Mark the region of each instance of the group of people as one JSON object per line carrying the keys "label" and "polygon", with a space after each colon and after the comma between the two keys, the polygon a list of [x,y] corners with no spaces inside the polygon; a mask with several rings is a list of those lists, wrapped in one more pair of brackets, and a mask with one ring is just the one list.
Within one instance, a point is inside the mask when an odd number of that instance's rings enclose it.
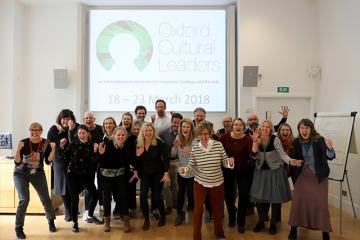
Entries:
{"label": "group of people", "polygon": [[[150,227],[150,213],[157,213],[157,227],[166,225],[166,215],[176,208],[175,226],[180,226],[185,219],[185,210],[193,211],[193,240],[202,239],[201,229],[204,204],[214,222],[214,233],[218,239],[225,239],[223,225],[224,200],[228,214],[228,227],[236,227],[240,235],[246,231],[245,224],[247,212],[256,206],[258,221],[252,231],[259,232],[265,230],[265,222],[269,219],[269,234],[277,234],[276,223],[281,220],[281,204],[292,200],[289,221],[291,228],[288,239],[293,240],[297,239],[297,227],[304,227],[323,231],[323,239],[330,239],[331,226],[327,200],[329,167],[327,161],[336,157],[332,142],[317,133],[311,120],[303,118],[297,125],[298,135],[295,139],[291,126],[286,123],[289,110],[287,106],[283,106],[281,113],[283,117],[277,126],[267,119],[260,124],[256,114],[250,114],[246,122],[242,118],[223,117],[223,128],[215,132],[212,123],[206,120],[206,110],[202,108],[195,108],[193,120],[184,117],[179,113],[166,113],[166,102],[160,99],[155,102],[156,113],[149,122],[145,121],[147,111],[144,106],[137,106],[135,110],[135,120],[130,112],[124,113],[119,126],[113,117],[104,118],[102,126],[96,124],[94,115],[91,111],[84,114],[83,124],[77,123],[73,112],[68,109],[61,110],[57,117],[56,122],[49,130],[46,139],[41,137],[43,129],[40,123],[35,122],[30,125],[30,137],[19,141],[15,159],[14,181],[19,197],[19,203],[16,216],[15,233],[20,240],[26,238],[23,228],[26,211],[29,200],[29,182],[34,186],[44,206],[50,232],[57,231],[54,223],[55,215],[51,203],[43,167],[44,163],[52,164],[54,176],[53,183],[54,193],[62,197],[65,211],[65,221],[72,222],[72,232],[79,232],[78,218],[79,204],[79,194],[85,189],[85,207],[84,220],[90,223],[104,224],[104,232],[111,232],[111,202],[115,201],[114,214],[120,214],[124,221],[124,232],[131,232],[130,220],[136,207],[136,183],[140,180],[140,206],[144,219],[142,230],[147,231]],[[103,219],[94,216],[94,210],[98,203],[103,211]],[[292,195],[289,186],[289,176],[294,184],[294,190]],[[147,199],[151,192],[151,208]],[[268,213],[271,205],[270,220]]]}

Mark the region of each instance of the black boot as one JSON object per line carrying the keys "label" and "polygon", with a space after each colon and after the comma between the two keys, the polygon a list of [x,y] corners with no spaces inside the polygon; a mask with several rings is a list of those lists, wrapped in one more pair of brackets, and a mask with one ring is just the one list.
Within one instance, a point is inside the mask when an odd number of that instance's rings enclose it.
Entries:
{"label": "black boot", "polygon": [[181,224],[185,219],[185,212],[180,212],[182,213],[177,213],[177,215],[175,221],[174,226],[180,226]]}
{"label": "black boot", "polygon": [[322,235],[322,239],[325,240],[330,240],[329,232],[323,232]]}
{"label": "black boot", "polygon": [[166,221],[165,215],[160,215],[160,217],[158,223],[159,228],[160,227],[165,225]]}
{"label": "black boot", "polygon": [[26,239],[26,236],[24,232],[23,233],[23,229],[22,227],[19,227],[15,228],[16,235],[18,239]]}
{"label": "black boot", "polygon": [[275,223],[272,223],[271,221],[270,226],[269,231],[268,231],[270,235],[275,235],[277,233],[277,229]]}
{"label": "black boot", "polygon": [[297,238],[297,228],[295,227],[291,227],[291,230],[288,237],[289,240],[296,240]]}
{"label": "black boot", "polygon": [[52,232],[56,232],[57,229],[56,228],[54,222],[54,220],[50,220],[48,221],[49,231]]}
{"label": "black boot", "polygon": [[264,230],[265,226],[264,222],[258,222],[255,227],[254,226],[253,232],[258,233],[256,232],[261,232],[263,228]]}
{"label": "black boot", "polygon": [[149,230],[150,226],[150,224],[149,217],[145,217],[144,222],[142,228],[143,231],[145,231]]}

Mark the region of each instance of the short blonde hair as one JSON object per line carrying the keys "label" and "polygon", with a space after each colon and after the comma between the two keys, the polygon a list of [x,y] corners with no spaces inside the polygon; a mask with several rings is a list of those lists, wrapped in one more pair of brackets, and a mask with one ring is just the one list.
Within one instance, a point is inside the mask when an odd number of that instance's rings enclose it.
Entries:
{"label": "short blonde hair", "polygon": [[122,130],[124,133],[125,137],[124,142],[126,141],[128,137],[128,133],[125,127],[121,126],[116,127],[114,130],[114,132],[113,136],[115,137],[117,131]]}

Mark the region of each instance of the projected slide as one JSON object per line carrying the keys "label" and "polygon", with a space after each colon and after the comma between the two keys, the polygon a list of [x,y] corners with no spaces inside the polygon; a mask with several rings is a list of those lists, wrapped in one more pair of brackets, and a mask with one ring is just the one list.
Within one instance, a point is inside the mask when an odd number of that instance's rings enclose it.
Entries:
{"label": "projected slide", "polygon": [[89,49],[89,105],[91,111],[133,111],[137,105],[144,105],[150,110],[154,110],[154,102],[160,98],[166,100],[168,110],[183,111],[191,111],[200,106],[209,111],[221,112],[226,110],[226,10],[90,10]]}

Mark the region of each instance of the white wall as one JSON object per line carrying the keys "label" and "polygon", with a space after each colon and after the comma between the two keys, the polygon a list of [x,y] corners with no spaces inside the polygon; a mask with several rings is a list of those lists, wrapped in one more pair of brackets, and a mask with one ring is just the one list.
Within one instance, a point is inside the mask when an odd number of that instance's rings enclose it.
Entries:
{"label": "white wall", "polygon": [[[318,96],[316,103],[316,107],[318,111],[329,112],[346,112],[357,111],[358,115],[356,119],[355,134],[358,152],[360,149],[360,96],[359,92],[360,88],[360,74],[359,70],[360,62],[360,16],[358,12],[360,8],[360,1],[356,0],[339,1],[335,0],[319,0],[320,55],[320,63],[322,70],[321,80],[317,87]],[[349,176],[350,185],[358,216],[360,213],[360,187],[359,183],[360,161],[360,154],[350,154],[347,167]],[[330,200],[334,205],[338,206],[339,200],[339,188],[340,184],[337,182],[330,182]],[[346,211],[352,213],[349,194],[344,199],[344,207]],[[343,185],[344,190],[348,190],[346,182]]]}
{"label": "white wall", "polygon": [[286,86],[290,89],[288,96],[301,95],[313,96],[316,82],[307,76],[307,68],[312,65],[318,65],[319,61],[318,52],[319,52],[318,37],[318,16],[317,1],[310,1],[304,0],[298,1],[278,0],[274,1],[256,0],[240,0],[239,23],[239,48],[238,83],[242,86],[242,72],[243,66],[252,65],[257,65],[262,78],[256,88],[240,88],[240,115],[246,117],[248,112],[256,111],[254,101],[254,96],[264,95],[275,96],[280,96],[285,94],[277,93],[277,86]]}

